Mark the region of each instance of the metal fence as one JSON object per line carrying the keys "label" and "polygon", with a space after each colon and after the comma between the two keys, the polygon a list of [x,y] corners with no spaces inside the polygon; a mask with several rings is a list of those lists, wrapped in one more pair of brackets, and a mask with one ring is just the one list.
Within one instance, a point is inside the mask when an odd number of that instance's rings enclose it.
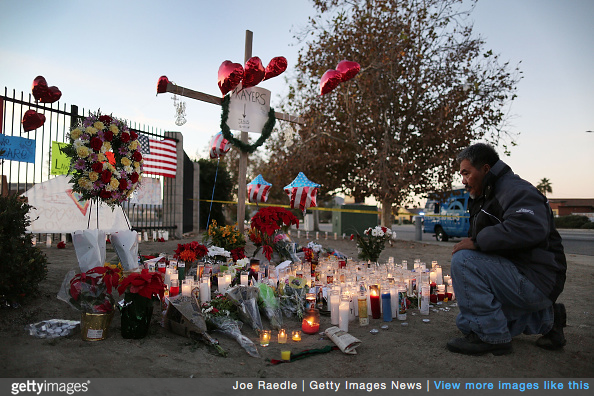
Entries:
{"label": "metal fence", "polygon": [[[20,195],[37,184],[55,177],[51,172],[51,150],[52,142],[68,143],[68,134],[72,125],[76,124],[77,118],[85,117],[85,110],[75,105],[68,106],[59,102],[49,104],[37,103],[30,93],[27,97],[22,91],[19,97],[14,89],[11,94],[5,87],[4,95],[0,95],[0,133],[6,136],[18,136],[35,140],[35,159],[34,163],[3,160],[0,165],[1,187],[0,191],[3,195],[16,193]],[[135,204],[128,201],[121,206],[127,215],[132,229],[145,231],[158,230],[166,230],[175,231],[179,222],[176,218],[176,211],[172,209],[176,202],[170,198],[174,195],[175,185],[175,179],[170,179],[159,176],[149,175],[161,180],[161,205]],[[37,129],[27,132],[23,130],[22,120],[25,113],[29,108],[46,116],[46,122]],[[129,128],[155,139],[161,139],[165,137],[167,132],[126,120]]]}

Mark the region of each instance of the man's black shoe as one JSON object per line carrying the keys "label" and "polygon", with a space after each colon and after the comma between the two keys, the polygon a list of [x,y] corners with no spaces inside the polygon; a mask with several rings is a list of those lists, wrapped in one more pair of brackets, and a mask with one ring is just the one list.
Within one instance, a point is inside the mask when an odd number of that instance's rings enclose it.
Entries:
{"label": "man's black shoe", "polygon": [[492,344],[481,341],[481,339],[475,333],[471,332],[470,334],[460,338],[454,338],[447,342],[447,348],[452,352],[470,355],[480,355],[491,352],[495,355],[504,355],[512,352],[512,344],[511,342],[496,344]]}
{"label": "man's black shoe", "polygon": [[566,316],[567,318],[565,307],[563,304],[556,304],[553,305],[554,311],[554,324],[551,330],[536,341],[536,345],[539,347],[550,350],[556,350],[565,346],[567,342],[564,335],[563,328],[566,327]]}

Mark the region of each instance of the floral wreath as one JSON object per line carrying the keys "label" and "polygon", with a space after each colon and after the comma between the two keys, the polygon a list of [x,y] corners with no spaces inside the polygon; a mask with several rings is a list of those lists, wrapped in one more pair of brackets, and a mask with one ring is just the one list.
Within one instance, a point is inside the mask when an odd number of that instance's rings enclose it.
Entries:
{"label": "floral wreath", "polygon": [[89,116],[83,120],[78,120],[78,125],[72,128],[70,132],[70,144],[63,150],[71,158],[69,174],[73,174],[70,181],[73,185],[73,191],[80,193],[83,200],[100,200],[111,206],[120,205],[128,199],[138,186],[142,175],[143,161],[137,133],[130,130],[124,121],[98,113]]}
{"label": "floral wreath", "polygon": [[257,141],[253,144],[248,144],[234,137],[227,123],[229,112],[230,95],[226,95],[222,100],[222,105],[221,103],[222,110],[221,123],[220,127],[222,132],[223,137],[236,147],[246,153],[252,153],[259,147],[269,138],[276,123],[275,112],[272,106],[269,111],[268,118],[261,132],[261,134]]}

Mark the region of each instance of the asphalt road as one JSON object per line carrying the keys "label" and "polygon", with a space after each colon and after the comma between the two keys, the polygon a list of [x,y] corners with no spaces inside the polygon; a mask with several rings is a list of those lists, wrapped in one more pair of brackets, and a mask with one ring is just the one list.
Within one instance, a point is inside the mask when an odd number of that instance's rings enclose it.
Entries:
{"label": "asphalt road", "polygon": [[[594,256],[594,234],[593,230],[559,230],[562,239],[566,254],[577,254],[581,255]],[[415,225],[393,225],[392,229],[397,235],[397,239],[404,240],[415,240]],[[422,233],[422,242],[430,242],[438,244],[451,245],[460,241],[460,238],[452,238],[447,242],[438,242],[433,234],[427,233]],[[320,224],[319,228],[322,232],[327,231],[332,232],[332,224]]]}

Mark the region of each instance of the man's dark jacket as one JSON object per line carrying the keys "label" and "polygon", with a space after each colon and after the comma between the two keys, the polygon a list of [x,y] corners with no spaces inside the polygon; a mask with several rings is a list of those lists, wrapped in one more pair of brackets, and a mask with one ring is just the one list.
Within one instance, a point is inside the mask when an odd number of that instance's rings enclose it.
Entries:
{"label": "man's dark jacket", "polygon": [[522,273],[550,299],[555,302],[564,287],[567,266],[560,235],[555,228],[553,214],[546,197],[528,182],[513,173],[509,166],[499,160],[484,177],[482,195],[471,200],[469,205],[470,217],[470,225],[469,234],[480,251],[501,256],[513,262]]}

